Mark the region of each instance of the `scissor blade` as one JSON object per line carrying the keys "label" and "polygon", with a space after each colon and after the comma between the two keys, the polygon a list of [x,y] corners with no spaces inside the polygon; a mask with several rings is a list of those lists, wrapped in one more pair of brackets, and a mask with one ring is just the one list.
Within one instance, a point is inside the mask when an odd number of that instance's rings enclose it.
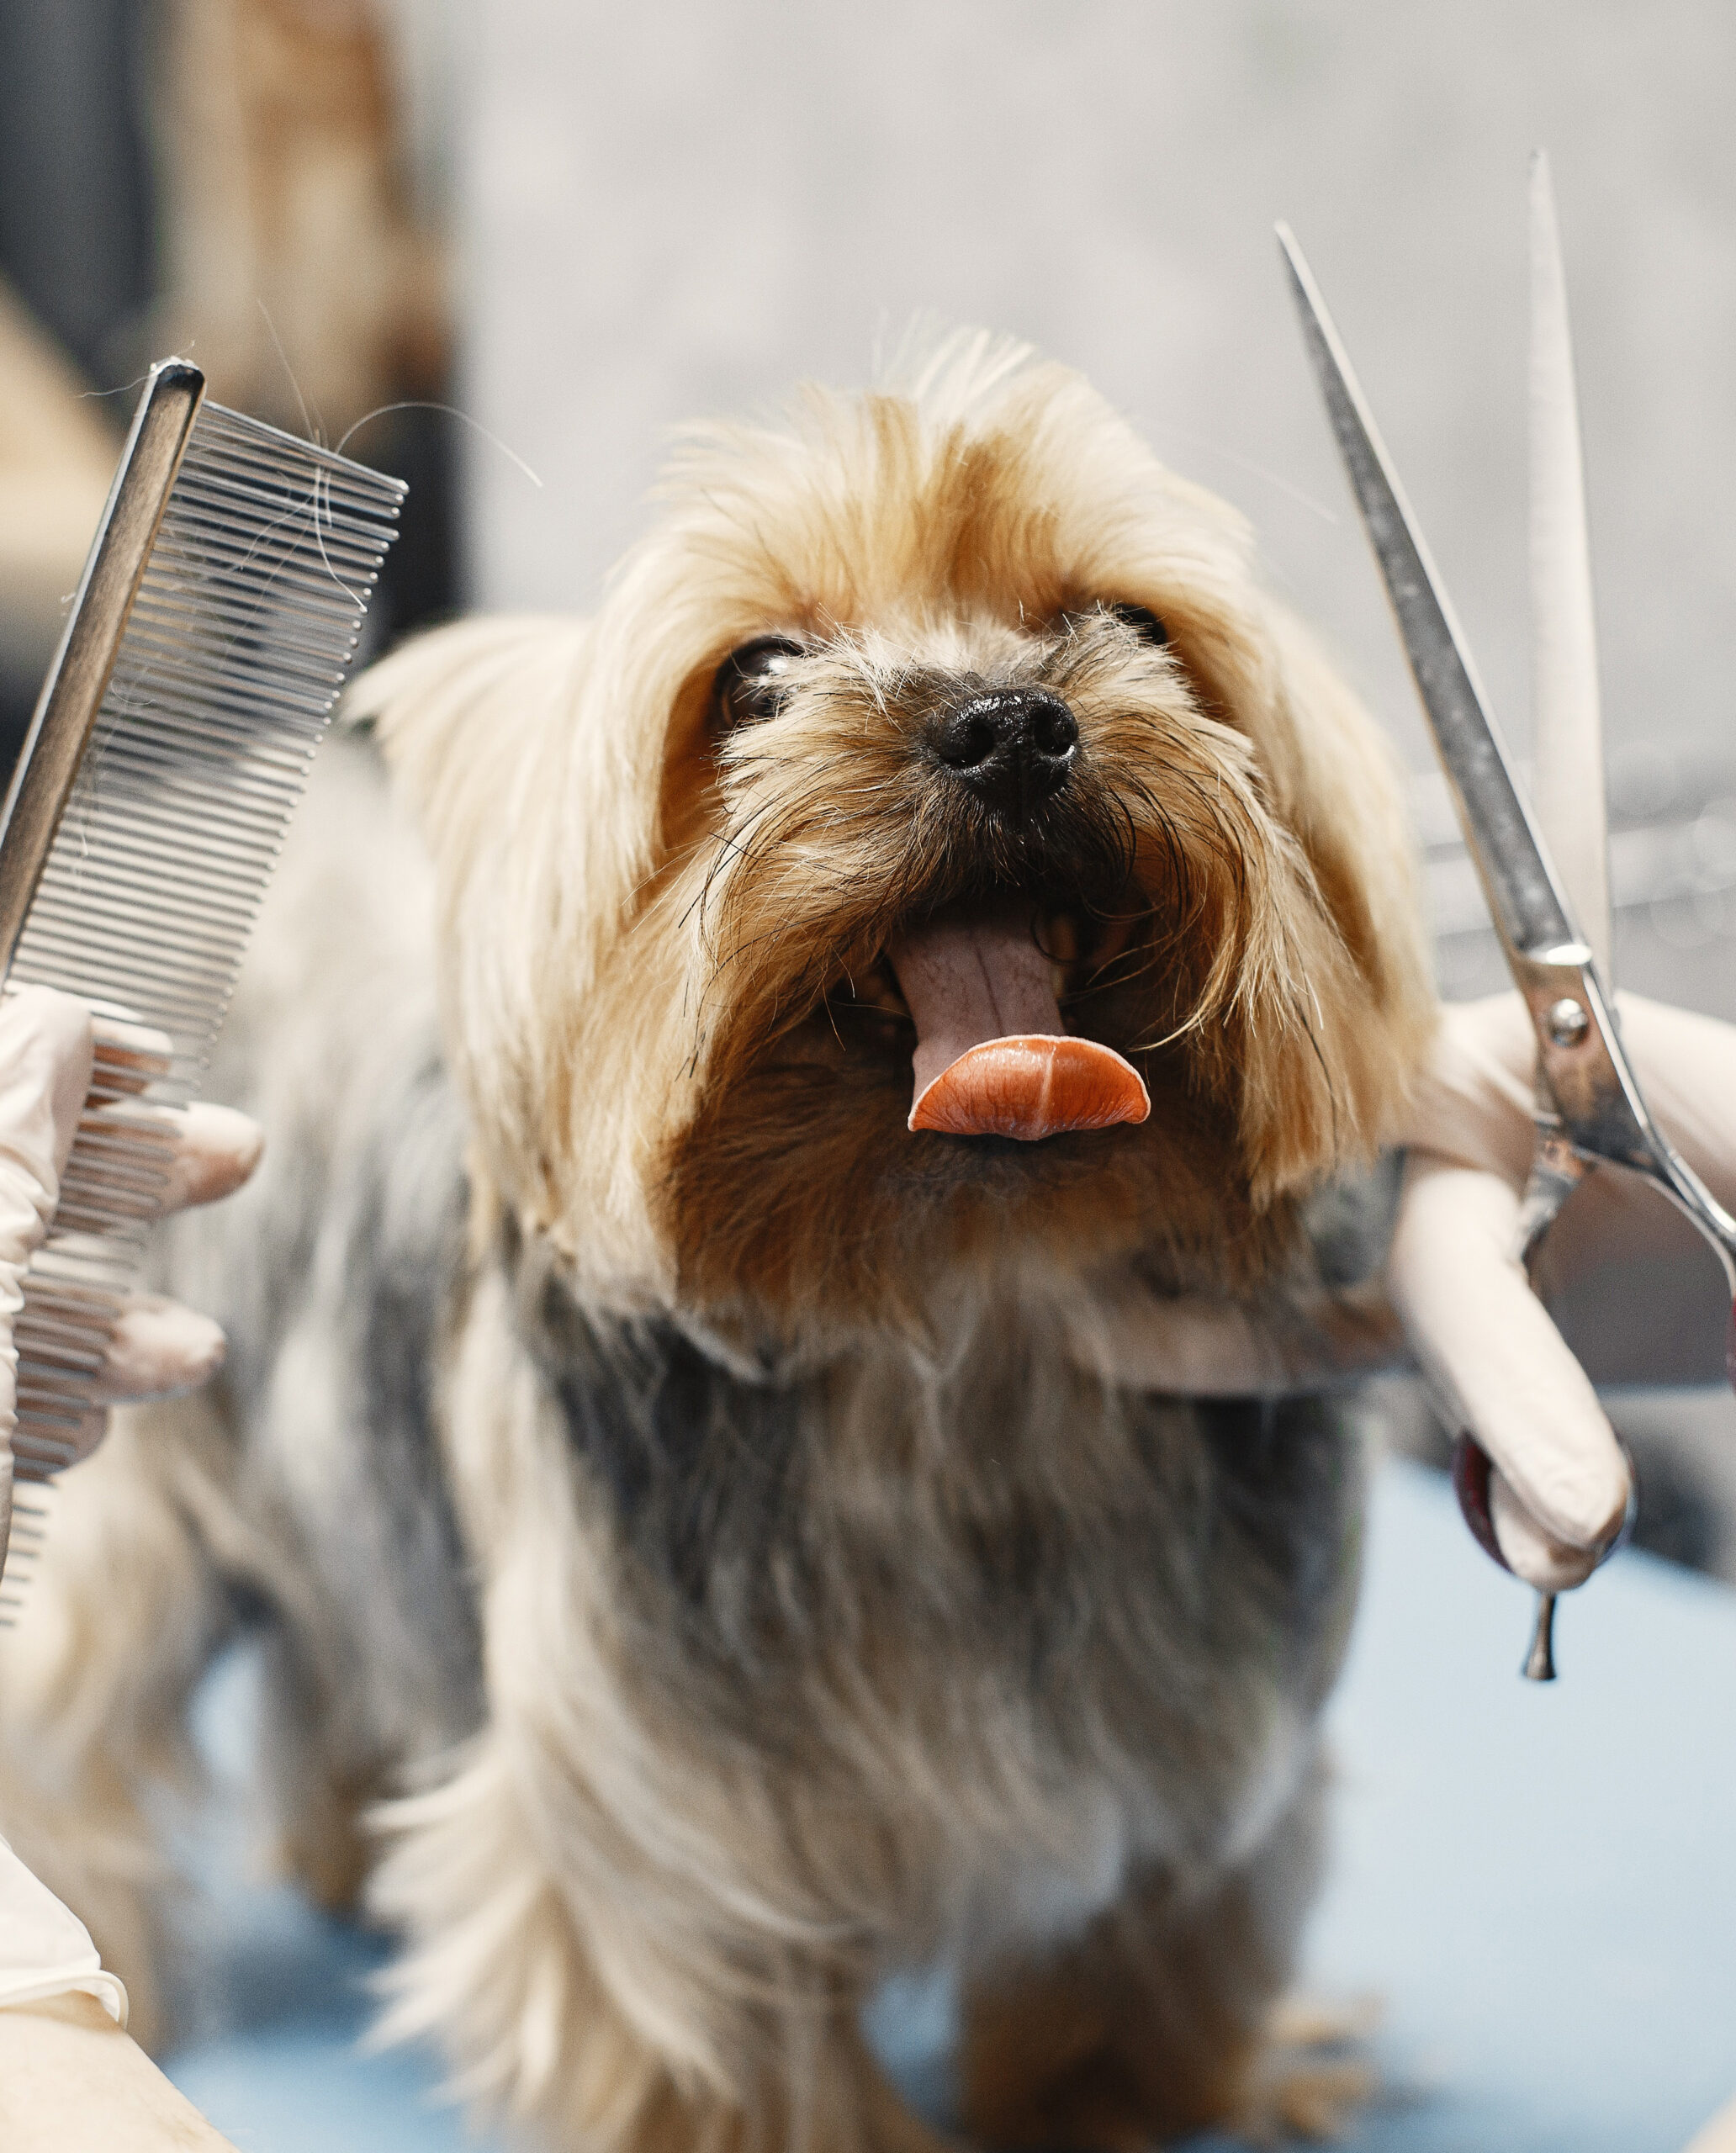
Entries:
{"label": "scissor blade", "polygon": [[1500,934],[1511,955],[1560,951],[1583,942],[1514,775],[1509,757],[1485,703],[1462,637],[1319,289],[1290,231],[1281,223],[1277,230],[1294,283],[1304,334],[1450,786]]}
{"label": "scissor blade", "polygon": [[1548,158],[1540,150],[1532,161],[1530,190],[1532,309],[1529,410],[1532,701],[1535,752],[1532,801],[1538,827],[1606,984],[1613,983],[1604,762],[1595,616],[1580,426],[1564,264]]}

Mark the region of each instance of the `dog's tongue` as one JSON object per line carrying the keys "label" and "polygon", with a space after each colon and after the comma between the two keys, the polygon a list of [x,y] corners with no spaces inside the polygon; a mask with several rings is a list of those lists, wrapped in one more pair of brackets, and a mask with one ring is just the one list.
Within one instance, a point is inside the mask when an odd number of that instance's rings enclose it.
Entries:
{"label": "dog's tongue", "polygon": [[961,1135],[994,1135],[1034,1140],[1066,1131],[1098,1129],[1147,1119],[1150,1101],[1141,1078],[1129,1063],[1107,1046],[1066,1034],[1051,981],[1050,960],[1033,938],[1031,907],[1022,903],[945,915],[893,944],[888,954],[918,1033],[913,1060],[914,1095],[908,1127]]}

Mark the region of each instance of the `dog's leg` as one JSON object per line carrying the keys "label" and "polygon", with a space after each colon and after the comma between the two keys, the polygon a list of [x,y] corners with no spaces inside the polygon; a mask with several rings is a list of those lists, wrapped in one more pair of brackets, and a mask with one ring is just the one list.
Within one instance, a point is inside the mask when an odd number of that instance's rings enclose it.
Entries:
{"label": "dog's leg", "polygon": [[117,1411],[112,1432],[94,1456],[67,1473],[56,1491],[41,1560],[17,1625],[0,1643],[0,1828],[24,1860],[87,1924],[106,1964],[128,1984],[135,2036],[148,2045],[164,2032],[156,1977],[156,1898],[166,1873],[141,1798],[150,1781],[186,1781],[193,1771],[185,1722],[188,1695],[222,1633],[227,1613],[208,1550],[207,1531],[224,1506],[220,1487],[227,1440],[209,1407],[193,1400],[172,1407]]}
{"label": "dog's leg", "polygon": [[800,2044],[800,2055],[772,2055],[763,2082],[744,2098],[707,2092],[680,2092],[668,2080],[633,2140],[633,2153],[959,2153],[957,2149],[911,2111],[884,2077],[860,2034],[854,2012],[841,2013]]}
{"label": "dog's leg", "polygon": [[1145,1875],[1077,1940],[1042,1958],[996,1966],[967,1990],[961,2068],[964,2125],[973,2140],[996,2147],[1137,2153],[1212,2124],[1241,2125],[1263,2136],[1299,2130],[1313,2135],[1320,2121],[1352,2108],[1371,2088],[1359,2064],[1299,2060],[1292,2071],[1272,2054],[1275,2010],[1319,1865],[1320,1781],[1315,1774],[1252,1859],[1199,1895],[1183,1895],[1167,1876]]}
{"label": "dog's leg", "polygon": [[574,1864],[553,1865],[542,1853],[499,1723],[474,1742],[459,1771],[440,1786],[386,1806],[377,1822],[390,1844],[368,1890],[373,1910],[409,1931],[407,1952],[389,1978],[396,1997],[381,2029],[388,2039],[437,2035],[453,2059],[454,2085],[484,2111],[532,2124],[543,2143],[581,2153],[948,2153],[947,2144],[908,2109],[880,2071],[858,2029],[860,1997],[826,1973],[789,1981],[800,1999],[781,2010],[778,1981],[744,1981],[733,1994],[697,1996],[678,1982],[646,1979],[627,1939],[569,1896]]}
{"label": "dog's leg", "polygon": [[268,1638],[262,1672],[265,1710],[259,1738],[262,1782],[271,1790],[277,1822],[276,1850],[278,1865],[322,1910],[342,1916],[357,1907],[378,1849],[367,1819],[393,1780],[389,1760],[357,1753],[362,1744],[341,1739],[348,1727],[341,1688],[311,1641],[326,1642],[322,1628],[284,1625]]}

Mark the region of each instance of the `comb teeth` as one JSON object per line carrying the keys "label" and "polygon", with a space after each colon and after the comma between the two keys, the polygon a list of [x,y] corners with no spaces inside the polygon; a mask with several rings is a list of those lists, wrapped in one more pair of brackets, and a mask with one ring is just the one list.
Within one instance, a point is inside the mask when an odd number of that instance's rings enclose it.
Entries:
{"label": "comb teeth", "polygon": [[[400,483],[207,402],[195,417],[90,736],[15,947],[6,984],[45,984],[82,997],[110,1023],[99,1026],[97,1066],[50,1236],[30,1264],[19,1325],[15,1473],[20,1484],[46,1480],[78,1454],[110,1337],[160,1206],[175,1136],[170,1112],[197,1094],[268,876],[349,667],[405,490]],[[44,1520],[22,1502],[0,1593],[0,1625],[9,1621]]]}

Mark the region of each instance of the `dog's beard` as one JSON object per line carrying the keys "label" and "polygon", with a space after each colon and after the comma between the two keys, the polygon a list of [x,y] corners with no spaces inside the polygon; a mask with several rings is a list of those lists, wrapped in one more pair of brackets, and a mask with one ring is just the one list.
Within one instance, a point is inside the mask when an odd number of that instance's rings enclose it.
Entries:
{"label": "dog's beard", "polygon": [[[660,897],[691,938],[693,1060],[702,1103],[676,1145],[667,1182],[685,1289],[697,1299],[872,1312],[923,1304],[935,1278],[1029,1260],[1082,1268],[1140,1250],[1166,1283],[1236,1286],[1271,1266],[1286,1221],[1255,1202],[1240,1128],[1238,1041],[1252,1025],[1307,1028],[1292,929],[1320,903],[1293,844],[1266,811],[1245,740],[1203,712],[1177,659],[1101,611],[1053,635],[989,634],[981,664],[939,665],[875,635],[840,636],[804,659],[775,712],[726,737],[717,748],[713,827]],[[1066,1031],[1114,1050],[1139,1071],[1153,1104],[1148,1122],[1026,1142],[909,1132],[917,1034],[901,987],[897,950],[930,923],[1007,917],[1010,907],[1039,945]],[[981,690],[1029,687],[1057,697],[1077,721],[1078,753],[1064,785],[1019,813],[989,810],[929,752],[932,714]]]}

